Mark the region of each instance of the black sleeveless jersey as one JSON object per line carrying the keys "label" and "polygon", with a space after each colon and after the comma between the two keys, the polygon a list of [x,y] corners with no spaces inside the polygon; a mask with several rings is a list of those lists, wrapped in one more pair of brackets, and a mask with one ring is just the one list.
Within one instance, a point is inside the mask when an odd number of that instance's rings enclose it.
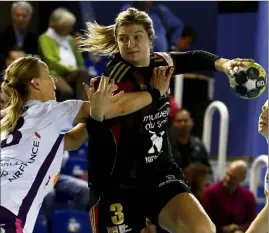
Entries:
{"label": "black sleeveless jersey", "polygon": [[[168,116],[170,108],[169,103],[169,92],[168,92],[157,101],[134,113],[129,115],[108,120],[102,123],[98,123],[99,127],[93,125],[92,121],[88,121],[87,128],[90,136],[89,151],[89,180],[93,186],[97,186],[100,191],[112,184],[134,186],[143,181],[154,179],[154,174],[167,170],[176,165],[173,159],[173,153],[169,138],[168,127]],[[152,53],[150,57],[150,65],[147,67],[135,67],[121,58],[120,54],[116,54],[108,64],[103,75],[113,78],[118,86],[118,91],[123,90],[125,93],[130,92],[147,90],[152,76],[153,68],[160,66],[175,66],[175,73],[181,73],[203,69],[214,69],[214,61],[218,58],[214,55],[203,51],[192,51],[195,53]]]}

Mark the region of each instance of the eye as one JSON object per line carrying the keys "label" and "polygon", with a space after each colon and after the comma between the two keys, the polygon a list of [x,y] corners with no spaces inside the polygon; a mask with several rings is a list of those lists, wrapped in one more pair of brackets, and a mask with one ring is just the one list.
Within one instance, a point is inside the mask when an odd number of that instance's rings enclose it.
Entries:
{"label": "eye", "polygon": [[121,42],[125,42],[123,43],[127,42],[127,38],[125,37],[120,37],[119,40]]}
{"label": "eye", "polygon": [[143,37],[140,35],[136,35],[135,38],[137,40],[139,40]]}

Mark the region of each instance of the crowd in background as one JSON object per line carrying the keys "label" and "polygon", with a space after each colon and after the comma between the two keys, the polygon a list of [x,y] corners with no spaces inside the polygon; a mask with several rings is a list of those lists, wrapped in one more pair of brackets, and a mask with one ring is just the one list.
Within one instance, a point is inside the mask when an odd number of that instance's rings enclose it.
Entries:
{"label": "crowd in background", "polygon": [[[24,1],[13,3],[11,7],[11,22],[0,34],[0,67],[2,71],[18,58],[26,54],[33,54],[38,56],[47,63],[51,74],[57,79],[57,99],[61,101],[69,99],[88,99],[81,83],[89,82],[92,77],[101,75],[108,59],[92,54],[82,54],[79,49],[78,38],[82,35],[80,31],[72,31],[76,21],[76,16],[65,8],[58,8],[51,12],[47,30],[39,36],[27,29],[31,19],[33,9],[30,3]],[[193,128],[198,125],[201,129],[198,121],[202,116],[196,117],[197,113],[192,108],[188,109],[177,105],[171,95],[170,127],[173,140],[174,158],[179,167],[183,172],[194,194],[204,207],[209,216],[215,224],[219,233],[243,233],[256,216],[256,201],[252,193],[239,185],[245,180],[247,173],[247,164],[241,160],[231,163],[223,180],[216,183],[213,178],[213,170],[210,164],[210,156],[197,133],[193,134]],[[169,51],[183,51],[188,49],[197,39],[196,33],[182,22],[178,16],[165,6],[151,1],[123,4],[121,11],[132,6],[147,12],[153,20],[157,38],[154,44],[154,51],[164,52]],[[64,207],[84,211],[88,211],[90,198],[88,188],[87,171],[80,171],[70,174],[61,174],[58,182],[51,193],[45,198],[42,208],[45,214],[49,232],[52,232],[52,219],[54,210],[59,207],[57,203],[59,199],[70,200],[69,205]],[[207,81],[207,78],[196,74],[186,74],[185,79],[196,79]],[[63,170],[70,156],[67,152],[62,164]],[[5,107],[7,101],[1,94],[1,108]],[[196,104],[191,101],[192,106]]]}

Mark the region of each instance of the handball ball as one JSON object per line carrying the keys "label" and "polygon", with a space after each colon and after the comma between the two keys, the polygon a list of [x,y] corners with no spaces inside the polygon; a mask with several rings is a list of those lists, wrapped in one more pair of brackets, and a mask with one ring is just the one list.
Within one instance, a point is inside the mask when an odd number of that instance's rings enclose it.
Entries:
{"label": "handball ball", "polygon": [[265,91],[267,82],[267,78],[266,73],[263,67],[260,65],[256,63],[248,63],[243,67],[235,67],[229,72],[228,79],[229,77],[230,86],[239,97],[246,99],[251,99],[255,98],[259,96]]}

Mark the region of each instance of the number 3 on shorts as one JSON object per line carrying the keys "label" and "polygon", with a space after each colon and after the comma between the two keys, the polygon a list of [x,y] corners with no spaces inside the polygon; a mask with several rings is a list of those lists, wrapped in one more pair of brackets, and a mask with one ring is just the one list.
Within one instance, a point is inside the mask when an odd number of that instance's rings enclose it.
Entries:
{"label": "number 3 on shorts", "polygon": [[110,211],[113,212],[114,212],[114,216],[111,217],[112,223],[115,225],[119,225],[123,223],[124,221],[123,207],[122,206],[120,203],[115,203],[110,206]]}

